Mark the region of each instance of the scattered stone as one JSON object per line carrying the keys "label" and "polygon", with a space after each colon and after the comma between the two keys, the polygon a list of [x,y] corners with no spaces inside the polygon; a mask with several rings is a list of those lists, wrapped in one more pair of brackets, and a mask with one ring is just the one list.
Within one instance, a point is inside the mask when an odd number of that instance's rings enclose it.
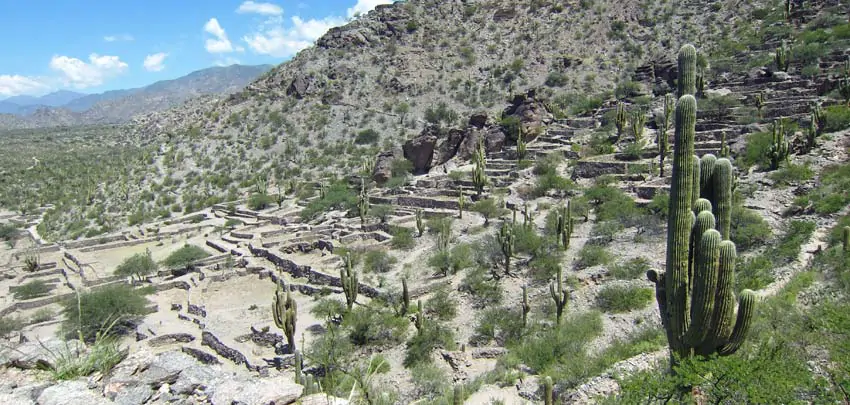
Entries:
{"label": "scattered stone", "polygon": [[72,381],[61,381],[48,387],[38,397],[36,402],[40,405],[61,405],[74,404],[97,405],[104,405],[112,403],[110,401],[95,392],[88,389],[88,384],[83,380],[76,380]]}
{"label": "scattered stone", "polygon": [[193,335],[185,333],[177,333],[173,334],[167,334],[156,337],[149,340],[148,344],[153,347],[158,347],[170,344],[183,343],[188,343],[193,341],[196,339]]}
{"label": "scattered stone", "polygon": [[211,333],[205,330],[202,334],[202,345],[207,346],[214,350],[219,355],[233,362],[238,365],[245,364],[250,369],[251,367],[246,357],[240,352],[223,344],[220,340]]}
{"label": "scattered stone", "polygon": [[303,387],[293,382],[288,377],[282,376],[272,378],[259,380],[255,379],[229,379],[222,382],[215,387],[215,391],[211,397],[211,403],[216,404],[266,405],[270,404],[279,405],[286,405],[294,402],[302,395]]}
{"label": "scattered stone", "polygon": [[187,354],[191,356],[203,364],[210,365],[217,365],[221,363],[216,356],[201,350],[185,346],[181,348],[182,352]]}
{"label": "scattered stone", "polygon": [[182,310],[182,304],[174,303],[172,303],[170,309],[171,307],[171,311],[178,311]]}

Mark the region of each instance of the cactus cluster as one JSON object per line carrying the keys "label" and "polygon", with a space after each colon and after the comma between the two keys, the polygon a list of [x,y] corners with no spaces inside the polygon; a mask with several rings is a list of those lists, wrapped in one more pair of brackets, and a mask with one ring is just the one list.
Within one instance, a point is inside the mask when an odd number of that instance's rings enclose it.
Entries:
{"label": "cactus cluster", "polygon": [[787,161],[790,155],[790,143],[787,139],[784,123],[780,119],[773,122],[772,131],[772,141],[766,152],[767,157],[770,161],[770,169],[774,170],[778,169],[781,163]]}
{"label": "cactus cluster", "polygon": [[[694,155],[694,146],[696,115],[696,98],[686,93],[677,101],[673,168],[668,223],[666,273],[649,270],[647,277],[656,284],[656,296],[671,353],[678,358],[699,355],[730,355],[739,348],[745,338],[752,320],[756,294],[746,289],[740,294],[736,317],[735,312],[734,281],[736,252],[735,245],[730,240],[733,170],[730,160],[707,155],[701,159]],[[679,64],[688,63],[688,56],[696,53],[692,45],[685,45],[680,53]]]}
{"label": "cactus cluster", "polygon": [[783,71],[787,72],[790,64],[790,52],[788,48],[787,43],[783,40],[782,45],[776,48],[775,57],[775,61],[777,69]]}
{"label": "cactus cluster", "polygon": [[514,254],[515,238],[512,227],[508,223],[503,223],[497,238],[501,248],[502,253],[505,259],[505,274],[510,274],[510,261]]}
{"label": "cactus cluster", "polygon": [[272,307],[273,317],[276,326],[282,330],[287,340],[288,347],[291,351],[295,350],[295,333],[297,313],[297,305],[295,301],[292,297],[289,288],[284,289],[282,285],[278,283],[275,293]]}
{"label": "cactus cluster", "polygon": [[359,285],[357,272],[353,270],[353,262],[350,256],[350,252],[346,256],[345,264],[340,271],[340,278],[342,287],[346,300],[347,309],[350,311],[356,301],[359,290]]}
{"label": "cactus cluster", "polygon": [[626,127],[628,118],[627,119],[627,114],[623,103],[621,101],[617,106],[615,118],[615,127],[616,125],[618,140],[620,136],[621,137]]}
{"label": "cactus cluster", "polygon": [[644,141],[643,136],[646,122],[646,118],[645,113],[640,109],[635,110],[630,116],[630,123],[633,137],[636,144],[642,145]]}
{"label": "cactus cluster", "polygon": [[362,169],[364,177],[365,176],[370,176],[373,174],[375,167],[376,163],[376,159],[375,157],[371,157],[365,159],[362,164]]}
{"label": "cactus cluster", "polygon": [[520,125],[519,133],[517,139],[516,151],[517,157],[517,163],[519,166],[526,157],[527,153],[527,145],[525,141],[523,131]]}
{"label": "cactus cluster", "polygon": [[571,206],[571,202],[568,200],[566,206],[561,209],[557,216],[556,230],[558,238],[559,245],[566,251],[569,247],[573,229],[573,223]]}
{"label": "cactus cluster", "polygon": [[317,394],[322,392],[321,386],[317,380],[313,375],[303,373],[303,357],[300,351],[295,351],[294,364],[295,378],[295,382],[303,386],[304,390],[301,394],[305,396],[308,395]]}
{"label": "cactus cluster", "polygon": [[569,293],[563,288],[562,269],[559,267],[556,280],[554,283],[550,283],[550,295],[555,304],[556,310],[556,324],[560,325],[563,313],[569,300]]}
{"label": "cactus cluster", "polygon": [[529,228],[533,227],[534,223],[534,212],[529,210],[529,206],[530,205],[526,204],[523,207],[523,226],[527,228]]}

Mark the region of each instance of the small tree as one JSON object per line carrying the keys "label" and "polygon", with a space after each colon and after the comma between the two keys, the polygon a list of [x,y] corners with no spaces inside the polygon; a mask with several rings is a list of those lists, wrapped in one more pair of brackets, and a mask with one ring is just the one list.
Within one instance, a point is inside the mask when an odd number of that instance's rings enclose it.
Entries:
{"label": "small tree", "polygon": [[491,218],[499,216],[503,211],[498,205],[494,199],[489,198],[487,199],[483,199],[476,202],[469,209],[480,214],[484,217],[485,221],[484,226],[488,226]]}
{"label": "small tree", "polygon": [[198,246],[186,244],[182,247],[167,257],[162,263],[165,266],[169,268],[186,268],[194,262],[207,257],[211,255]]}
{"label": "small tree", "polygon": [[90,342],[99,334],[123,334],[132,330],[139,319],[148,312],[146,308],[148,302],[142,291],[125,284],[107,286],[87,293],[81,293],[77,299],[73,298],[68,300],[64,304],[64,311],[66,319],[62,326],[62,330],[66,336],[75,337],[81,336],[85,340]]}
{"label": "small tree", "polygon": [[146,249],[145,253],[137,253],[125,259],[116,269],[114,273],[117,275],[135,277],[141,282],[146,276],[156,272],[158,268],[157,264],[152,258],[150,250]]}

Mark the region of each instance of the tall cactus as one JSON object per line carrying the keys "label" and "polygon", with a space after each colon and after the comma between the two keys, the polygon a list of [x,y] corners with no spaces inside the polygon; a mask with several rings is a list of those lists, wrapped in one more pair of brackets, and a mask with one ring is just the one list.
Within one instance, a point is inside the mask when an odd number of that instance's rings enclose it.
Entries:
{"label": "tall cactus", "polygon": [[[656,296],[671,353],[677,357],[718,354],[727,355],[735,352],[746,337],[752,318],[756,295],[748,289],[740,294],[736,318],[735,312],[734,275],[736,252],[734,244],[728,240],[731,207],[732,169],[729,160],[708,155],[702,161],[694,155],[694,145],[696,114],[696,98],[686,93],[677,102],[673,169],[668,222],[666,273],[649,270],[647,277],[656,284]],[[701,168],[710,168],[711,175],[701,175]],[[681,57],[684,52],[680,52],[679,64],[692,63]]]}
{"label": "tall cactus", "polygon": [[646,117],[644,113],[641,109],[637,109],[639,110],[633,111],[630,117],[630,123],[633,137],[636,144],[642,145],[644,141],[643,137],[646,121]]}
{"label": "tall cactus", "polygon": [[357,272],[353,270],[353,263],[349,252],[346,257],[345,266],[340,271],[340,278],[343,291],[345,295],[347,308],[350,312],[356,300],[359,290],[359,285]]}
{"label": "tall cactus", "polygon": [[417,330],[417,333],[421,335],[425,330],[426,325],[425,314],[421,300],[417,300],[417,313],[414,322],[414,324]]}
{"label": "tall cactus", "polygon": [[719,154],[721,158],[729,158],[730,156],[730,149],[727,140],[727,134],[724,130],[721,134],[721,144]]}
{"label": "tall cactus", "polygon": [[488,179],[485,171],[485,167],[482,163],[477,163],[473,169],[472,174],[472,181],[476,191],[476,195],[480,196],[483,193],[484,189],[488,183]]}
{"label": "tall cactus", "polygon": [[695,95],[696,91],[696,65],[697,53],[695,48],[691,44],[686,44],[680,50],[678,56],[678,64],[677,97],[680,98],[685,95]]}
{"label": "tall cactus", "polygon": [[544,405],[554,405],[554,386],[552,378],[549,376],[544,377]]}
{"label": "tall cactus", "polygon": [[410,299],[408,287],[407,283],[406,278],[402,278],[402,298],[400,314],[405,316],[408,312],[410,303]]}
{"label": "tall cactus", "polygon": [[664,162],[669,152],[669,136],[668,132],[671,124],[675,105],[675,102],[671,94],[667,94],[664,99],[663,114],[657,133],[657,137],[656,141],[659,151],[659,160],[660,176],[664,178]]}
{"label": "tall cactus", "polygon": [[365,181],[361,178],[361,188],[360,193],[358,199],[358,211],[362,226],[365,222],[366,216],[367,216],[370,208],[370,204],[369,200],[368,191],[366,187]]}
{"label": "tall cactus", "polygon": [[627,124],[628,119],[624,105],[621,101],[617,105],[615,120],[615,125],[617,130],[617,134],[618,140],[622,136],[624,131]]}
{"label": "tall cactus", "polygon": [[845,253],[850,252],[850,226],[845,226],[842,231],[842,246]]}
{"label": "tall cactus", "polygon": [[765,97],[764,93],[760,93],[755,96],[754,102],[755,100],[755,105],[757,109],[758,114],[758,118],[761,119],[763,118],[763,114],[762,112],[765,105]]}
{"label": "tall cactus", "polygon": [[506,223],[503,223],[498,235],[498,239],[505,261],[505,274],[510,274],[510,261],[514,253],[515,239],[512,227]]}
{"label": "tall cactus", "polygon": [[527,316],[531,309],[528,299],[527,286],[523,284],[522,289],[522,302],[521,306],[522,314],[522,323],[524,329],[527,325]]}
{"label": "tall cactus", "polygon": [[425,227],[424,229],[424,226],[422,210],[423,209],[417,209],[415,213],[416,226],[419,238],[420,237],[424,234]]}
{"label": "tall cactus", "polygon": [[523,131],[520,125],[519,133],[517,139],[516,151],[517,155],[517,166],[521,165],[527,154],[527,145],[525,141]]}
{"label": "tall cactus", "polygon": [[783,40],[781,46],[776,48],[775,59],[776,66],[778,70],[785,71],[787,72],[790,64],[790,52],[787,45],[786,41]]}
{"label": "tall cactus", "polygon": [[458,187],[458,201],[459,219],[463,219],[463,214],[466,203],[466,199],[462,189]]}
{"label": "tall cactus", "polygon": [[458,384],[453,387],[452,402],[453,405],[463,405],[464,399],[464,395],[463,386],[462,384]]}
{"label": "tall cactus", "polygon": [[296,302],[292,297],[290,293],[290,289],[286,288],[285,295],[283,286],[278,282],[272,307],[273,317],[276,326],[284,332],[290,352],[295,350],[295,334],[297,311],[297,306]]}
{"label": "tall cactus", "polygon": [[556,230],[558,238],[558,243],[565,250],[568,250],[573,229],[573,224],[571,208],[571,203],[568,199],[566,206],[561,209],[557,216]]}
{"label": "tall cactus", "polygon": [[767,156],[770,161],[770,169],[774,170],[778,169],[781,163],[787,161],[790,155],[790,143],[787,139],[784,123],[780,119],[773,122],[772,131],[772,142],[766,152]]}
{"label": "tall cactus", "polygon": [[563,287],[562,270],[559,266],[555,283],[550,283],[550,295],[555,304],[556,310],[556,324],[560,325],[563,313],[564,310],[569,300],[569,293]]}

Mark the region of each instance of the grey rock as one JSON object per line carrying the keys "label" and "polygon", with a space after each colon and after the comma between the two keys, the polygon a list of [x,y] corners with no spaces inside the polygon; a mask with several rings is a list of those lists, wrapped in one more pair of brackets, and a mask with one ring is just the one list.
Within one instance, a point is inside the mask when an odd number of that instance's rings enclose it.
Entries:
{"label": "grey rock", "polygon": [[154,390],[148,385],[138,384],[123,390],[119,391],[113,400],[114,404],[127,405],[141,405],[147,402],[154,394]]}
{"label": "grey rock", "polygon": [[392,161],[396,158],[396,154],[392,151],[388,151],[386,152],[382,152],[377,155],[374,169],[372,175],[372,180],[380,185],[383,184],[392,177]]}
{"label": "grey rock", "polygon": [[217,365],[221,363],[216,356],[201,350],[189,347],[182,347],[181,351],[191,356],[201,363],[208,365]]}
{"label": "grey rock", "polygon": [[77,380],[73,381],[61,381],[47,388],[38,396],[37,405],[64,405],[73,404],[100,405],[111,404],[112,402],[93,391],[88,389],[86,381]]}
{"label": "grey rock", "polygon": [[31,369],[40,364],[45,365],[52,365],[57,356],[70,355],[77,354],[82,349],[82,345],[77,340],[63,341],[59,339],[51,339],[44,341],[29,341],[14,347],[5,347],[0,348],[0,365],[14,367],[24,369]]}
{"label": "grey rock", "polygon": [[223,381],[215,387],[215,391],[210,398],[213,405],[230,405],[235,403],[247,405],[286,405],[294,402],[302,395],[303,387],[293,382],[288,377],[279,376],[260,380],[254,379],[230,379]]}

